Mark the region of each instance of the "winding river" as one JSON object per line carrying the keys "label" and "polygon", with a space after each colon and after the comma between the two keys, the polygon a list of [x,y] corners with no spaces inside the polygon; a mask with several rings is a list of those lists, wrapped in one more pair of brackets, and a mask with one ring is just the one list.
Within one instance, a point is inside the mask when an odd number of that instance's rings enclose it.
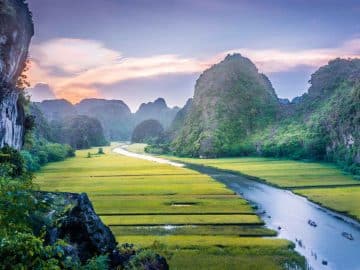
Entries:
{"label": "winding river", "polygon": [[[210,176],[226,185],[231,189],[257,207],[257,212],[263,219],[267,227],[278,231],[278,237],[293,241],[296,245],[296,249],[301,255],[305,256],[310,267],[315,270],[329,269],[334,270],[360,270],[360,223],[352,219],[329,210],[311,202],[306,199],[291,192],[248,179],[240,175],[211,168],[195,165],[187,165],[185,166]],[[183,166],[183,164],[164,159],[141,154],[135,154],[126,150],[122,147],[116,147],[114,152],[124,155],[177,166]],[[349,233],[353,236],[354,240],[349,240],[342,235],[343,231]],[[316,227],[308,225],[308,220],[315,221]]]}

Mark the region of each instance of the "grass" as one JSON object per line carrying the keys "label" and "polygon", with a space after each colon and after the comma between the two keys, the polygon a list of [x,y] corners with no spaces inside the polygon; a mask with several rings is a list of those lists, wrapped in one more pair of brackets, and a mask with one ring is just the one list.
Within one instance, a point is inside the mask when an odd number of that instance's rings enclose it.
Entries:
{"label": "grass", "polygon": [[127,150],[132,152],[142,154],[146,152],[144,150],[147,145],[148,144],[140,143],[136,143],[128,145],[126,147]]}
{"label": "grass", "polygon": [[247,226],[241,225],[202,225],[198,226],[192,225],[188,225],[184,226],[111,226],[111,230],[117,235],[152,235],[156,236],[157,235],[161,236],[166,235],[192,235],[196,236],[219,235],[246,236],[276,236],[276,232],[272,230],[266,228],[262,226],[248,225]]}
{"label": "grass", "polygon": [[[138,247],[150,247],[168,258],[171,269],[234,269],[235,264],[241,263],[243,269],[284,269],[286,264],[294,262],[304,265],[303,259],[292,250],[290,242],[274,238],[262,238],[274,236],[275,232],[262,226],[262,222],[245,200],[236,195],[224,185],[207,176],[192,170],[123,156],[111,152],[111,147],[105,147],[105,154],[87,158],[88,151],[96,153],[97,149],[77,151],[76,157],[60,162],[47,165],[37,175],[36,182],[42,190],[74,192],[87,192],[96,210],[105,224],[109,225],[120,243],[133,243]],[[142,146],[134,146],[131,151],[140,151]]]}
{"label": "grass", "polygon": [[305,196],[311,200],[316,202],[329,208],[348,215],[356,219],[360,220],[360,187],[340,187],[336,188],[323,188],[305,189],[301,189],[295,190],[295,193]]}
{"label": "grass", "polygon": [[122,216],[116,215],[106,216],[102,216],[102,220],[105,224],[112,225],[165,225],[169,224],[174,225],[187,225],[192,224],[196,225],[201,224],[230,224],[234,225],[241,224],[264,224],[257,215],[251,214],[238,214],[222,215],[216,214],[212,215],[206,214],[186,214],[178,215],[123,215]]}
{"label": "grass", "polygon": [[149,195],[145,197],[141,195],[125,196],[110,195],[108,196],[93,196],[92,201],[96,207],[98,213],[103,215],[108,214],[133,214],[160,213],[173,214],[180,213],[184,214],[191,213],[197,213],[201,214],[212,213],[239,213],[248,214],[253,213],[252,208],[248,205],[246,201],[236,196],[226,195],[181,195],[183,196],[166,195],[162,196],[158,195],[153,196]]}
{"label": "grass", "polygon": [[181,158],[169,156],[167,158],[188,163],[212,167],[223,170],[230,171],[257,178],[270,184],[289,189],[308,198],[313,201],[333,210],[346,214],[360,221],[360,181],[354,178],[353,176],[342,171],[334,165],[326,163],[306,162],[280,159],[252,157],[240,158],[202,159],[190,158]]}
{"label": "grass", "polygon": [[360,181],[356,180],[353,176],[346,174],[334,165],[325,163],[306,162],[280,159],[251,157],[253,158],[232,158],[210,159],[180,158],[174,157],[169,157],[172,159],[190,163],[208,166],[224,170],[232,171],[259,178],[271,184],[286,188],[331,186],[348,185],[360,185]]}
{"label": "grass", "polygon": [[176,235],[158,236],[146,235],[148,236],[140,235],[135,236],[118,236],[117,239],[120,242],[130,241],[130,242],[140,246],[151,246],[156,241],[157,241],[171,248],[180,248],[185,247],[190,248],[209,247],[213,246],[214,247],[218,246],[225,247],[247,247],[245,248],[254,247],[270,247],[274,248],[279,247],[281,248],[286,247],[291,247],[292,243],[286,240],[274,239],[263,238],[257,237],[242,237],[225,235],[223,236],[212,236],[212,235],[204,237],[203,236],[185,235]]}
{"label": "grass", "polygon": [[[225,248],[219,247],[187,249],[173,249],[168,252],[168,260],[170,265],[170,269],[176,270],[191,269],[201,269],[214,270],[225,269],[262,270],[278,270],[282,265],[284,269],[291,269],[289,261],[298,264],[302,264],[302,261],[287,248],[281,248],[277,247],[276,249],[265,247],[264,246],[260,248],[249,248],[237,247]],[[273,256],[276,252],[276,257]],[[294,267],[293,269],[298,269]]]}

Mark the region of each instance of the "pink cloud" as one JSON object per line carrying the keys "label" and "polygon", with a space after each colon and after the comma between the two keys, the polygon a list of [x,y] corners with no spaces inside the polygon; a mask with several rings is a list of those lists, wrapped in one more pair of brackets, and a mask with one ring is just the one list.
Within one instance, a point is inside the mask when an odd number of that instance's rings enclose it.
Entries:
{"label": "pink cloud", "polygon": [[70,39],[56,39],[32,46],[30,54],[32,58],[31,68],[29,74],[31,83],[46,82],[53,88],[56,96],[70,99],[72,101],[77,101],[82,98],[100,96],[100,92],[93,85],[109,85],[123,81],[133,79],[150,77],[169,74],[183,74],[200,73],[205,69],[223,59],[227,54],[237,52],[251,59],[257,66],[261,72],[270,73],[287,71],[302,65],[306,65],[316,68],[337,57],[348,58],[360,57],[360,39],[354,39],[344,42],[340,47],[289,51],[271,48],[267,49],[258,49],[242,48],[227,50],[207,59],[185,58],[175,54],[157,55],[146,57],[138,57],[122,58],[121,52],[106,48],[102,43],[92,40]]}

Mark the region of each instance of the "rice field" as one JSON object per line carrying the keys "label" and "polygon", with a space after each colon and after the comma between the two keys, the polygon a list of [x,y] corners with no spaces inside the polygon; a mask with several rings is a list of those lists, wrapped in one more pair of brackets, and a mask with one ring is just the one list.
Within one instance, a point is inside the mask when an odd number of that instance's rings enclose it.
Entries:
{"label": "rice field", "polygon": [[36,176],[36,182],[41,190],[71,192],[87,192],[97,212],[105,224],[110,226],[119,243],[132,243],[139,247],[145,248],[150,247],[166,257],[172,269],[284,269],[285,265],[296,263],[303,266],[305,260],[292,250],[293,246],[289,241],[274,238],[275,232],[264,227],[263,223],[246,201],[220,183],[209,177],[192,170],[123,156],[111,152],[111,147],[107,147],[104,154],[87,158],[87,152],[96,153],[97,149],[77,151],[76,156],[65,161],[46,165]]}
{"label": "rice field", "polygon": [[356,219],[360,220],[360,186],[358,187],[346,187],[328,188],[324,188],[298,189],[293,191],[296,193],[305,196],[311,200],[325,206],[329,208],[348,215]]}
{"label": "rice field", "polygon": [[264,182],[283,188],[290,189],[296,193],[306,197],[319,204],[331,209],[348,215],[360,221],[360,181],[353,176],[344,172],[332,164],[326,163],[307,162],[279,159],[254,157],[207,159],[183,158],[168,156],[166,157],[170,159],[187,163],[207,166],[223,170],[239,173]]}

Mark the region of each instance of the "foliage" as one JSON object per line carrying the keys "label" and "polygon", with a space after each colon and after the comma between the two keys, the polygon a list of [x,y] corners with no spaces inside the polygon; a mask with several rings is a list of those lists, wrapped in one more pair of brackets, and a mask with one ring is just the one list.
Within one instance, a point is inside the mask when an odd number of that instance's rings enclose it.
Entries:
{"label": "foliage", "polygon": [[93,146],[97,146],[108,145],[104,135],[103,129],[98,119],[85,116],[70,116],[65,119],[59,120],[54,120],[49,123],[44,116],[42,112],[36,104],[31,104],[31,113],[35,119],[35,128],[33,132],[36,139],[44,139],[51,142],[63,144],[67,144],[76,149],[82,149],[89,148]]}
{"label": "foliage", "polygon": [[193,156],[214,157],[226,155],[231,151],[235,154],[239,151],[245,150],[238,147],[241,142],[252,133],[266,126],[274,121],[279,107],[275,93],[267,77],[259,73],[253,63],[248,59],[238,54],[229,55],[222,61],[204,72],[197,81],[195,89],[194,99],[185,119],[183,125],[175,139],[172,146],[176,154],[182,155]]}
{"label": "foliage", "polygon": [[[188,264],[186,269],[222,269],[216,261],[233,266],[232,261],[243,262],[245,269],[253,269],[255,259],[265,269],[284,269],[282,262],[297,262],[301,266],[304,262],[303,258],[292,250],[290,243],[284,240],[263,238],[262,236],[272,236],[276,234],[262,226],[248,203],[223,185],[208,176],[186,168],[156,163],[124,156],[113,153],[110,147],[103,148],[106,155],[100,155],[95,158],[87,159],[88,150],[77,150],[75,158],[47,165],[37,174],[37,181],[43,190],[54,190],[76,192],[80,191],[87,192],[91,198],[95,209],[107,225],[109,225],[119,243],[131,242],[136,245],[121,245],[120,249],[122,254],[133,254],[135,248],[148,248],[164,256],[169,260],[171,269],[185,269],[181,266]],[[133,257],[131,267],[142,267],[154,258],[153,252],[149,251]],[[166,224],[170,226],[140,226],[133,224],[150,223]],[[137,144],[127,149],[141,152],[144,146]],[[251,225],[220,225],[225,219],[225,223],[251,223]],[[233,251],[229,255],[218,246],[226,246]],[[188,250],[196,252],[196,256],[187,257]],[[177,223],[188,224],[188,226],[171,226]],[[211,268],[210,260],[217,268]],[[193,259],[194,265],[188,262]],[[92,153],[98,150],[94,147]],[[191,226],[197,223],[203,225]],[[204,223],[211,223],[216,225],[208,225]],[[127,226],[116,226],[121,224]]]}
{"label": "foliage", "polygon": [[108,143],[105,138],[102,127],[100,123],[97,119],[84,116],[76,116],[62,122],[53,124],[60,124],[60,132],[54,135],[54,140],[57,142],[63,143],[71,145],[74,149],[84,149],[89,148],[93,146],[98,146],[107,145]]}
{"label": "foliage", "polygon": [[[257,155],[269,157],[285,157],[297,160],[321,160],[335,162],[343,168],[354,174],[360,174],[360,81],[360,59],[334,59],[311,75],[311,85],[307,93],[287,105],[275,104],[269,93],[271,88],[266,87],[266,80],[261,84],[248,65],[241,65],[241,61],[235,62],[242,68],[236,73],[232,72],[231,61],[225,60],[202,74],[197,83],[194,100],[191,109],[187,109],[186,116],[180,115],[180,120],[182,127],[178,128],[176,137],[172,140],[171,147],[173,151],[157,143],[147,147],[147,151],[153,153],[174,153],[179,156],[201,157],[242,156]],[[203,117],[208,114],[208,119]]]}
{"label": "foliage", "polygon": [[132,136],[131,141],[137,143],[142,143],[157,142],[161,137],[164,130],[162,126],[158,120],[157,120],[149,119],[151,120],[146,120],[137,125],[134,130]]}
{"label": "foliage", "polygon": [[131,257],[125,268],[127,270],[139,270],[156,269],[155,267],[158,259],[158,255],[153,251],[149,249],[145,249],[140,251]]}
{"label": "foliage", "polygon": [[26,169],[33,172],[39,170],[41,166],[42,166],[50,162],[54,162],[61,161],[69,157],[73,157],[75,154],[74,149],[70,146],[66,144],[51,143],[43,139],[38,139],[33,142],[22,150],[21,153],[23,160],[25,161]]}
{"label": "foliage", "polygon": [[16,177],[21,176],[24,172],[24,161],[20,153],[16,150],[6,145],[2,148],[0,150],[0,162],[1,166],[6,164],[10,169],[9,176],[12,177]]}
{"label": "foliage", "polygon": [[[84,265],[81,265],[79,259],[68,255],[66,250],[67,244],[61,240],[52,245],[45,244],[41,228],[37,228],[37,214],[49,209],[46,203],[38,200],[34,194],[33,175],[26,170],[24,162],[21,155],[15,150],[5,146],[1,151],[0,176],[0,261],[1,269],[75,269],[93,270],[98,269],[108,269],[107,262],[107,256],[101,256],[94,258]],[[25,155],[32,158],[28,151]]]}

